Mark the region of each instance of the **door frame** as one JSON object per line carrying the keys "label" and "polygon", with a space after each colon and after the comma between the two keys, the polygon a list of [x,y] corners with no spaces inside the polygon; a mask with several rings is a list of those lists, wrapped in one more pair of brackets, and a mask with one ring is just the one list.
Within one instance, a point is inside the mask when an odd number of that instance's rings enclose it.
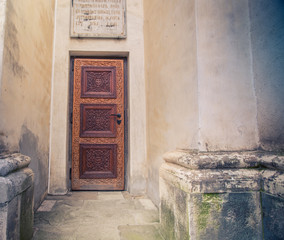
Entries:
{"label": "door frame", "polygon": [[[129,116],[128,109],[128,98],[129,100],[128,93],[128,61],[127,57],[111,56],[102,57],[98,56],[79,56],[70,56],[70,60],[69,85],[69,89],[68,94],[69,92],[68,117],[68,161],[67,176],[69,176],[68,185],[68,189],[71,190],[71,183],[72,185],[71,179],[72,157],[72,133],[73,103],[73,99],[74,77],[74,60],[78,58],[89,59],[118,59],[123,60],[124,72],[124,190],[128,189],[128,166],[129,162],[128,157],[128,133],[129,127],[128,122],[129,124],[128,117]],[[104,190],[107,191],[109,190]]]}

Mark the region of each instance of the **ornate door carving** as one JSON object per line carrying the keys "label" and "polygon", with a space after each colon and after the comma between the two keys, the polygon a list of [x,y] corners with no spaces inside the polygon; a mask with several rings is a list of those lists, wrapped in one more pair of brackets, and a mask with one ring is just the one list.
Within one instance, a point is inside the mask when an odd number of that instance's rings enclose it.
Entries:
{"label": "ornate door carving", "polygon": [[124,190],[124,65],[122,59],[80,59],[78,58],[74,60],[74,79],[73,102],[72,150],[72,190]]}

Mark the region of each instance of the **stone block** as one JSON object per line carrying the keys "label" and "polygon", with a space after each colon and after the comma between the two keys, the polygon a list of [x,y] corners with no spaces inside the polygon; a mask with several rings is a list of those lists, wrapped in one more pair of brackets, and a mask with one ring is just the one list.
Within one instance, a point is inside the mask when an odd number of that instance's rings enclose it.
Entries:
{"label": "stone block", "polygon": [[28,167],[28,166],[30,163],[30,158],[26,156],[19,153],[13,153],[15,154],[1,155],[0,156],[0,176],[5,176],[12,172],[17,170],[20,169]]}
{"label": "stone block", "polygon": [[7,228],[7,240],[10,239],[20,239],[19,233],[20,223],[20,196],[15,196],[8,204],[8,209]]}
{"label": "stone block", "polygon": [[190,239],[203,240],[211,239],[234,240],[261,239],[262,232],[261,225],[261,211],[259,198],[259,193],[254,192],[252,193],[239,193],[217,194],[190,194],[189,206],[190,206],[189,212],[190,216]]}
{"label": "stone block", "polygon": [[8,212],[8,208],[7,204],[3,204],[5,205],[0,205],[0,238],[1,240],[6,238],[7,234],[7,224]]}
{"label": "stone block", "polygon": [[[33,197],[34,191],[33,187],[34,177],[32,170],[26,167],[29,162],[29,158],[18,154],[12,154],[7,159],[7,163],[2,157],[0,166],[1,169],[0,184],[0,240],[6,240],[11,239],[15,240],[19,239],[24,240],[31,240],[33,233]],[[12,159],[14,155],[15,159]]]}
{"label": "stone block", "polygon": [[160,174],[162,178],[180,188],[184,191],[188,193],[213,193],[234,192],[255,191],[259,191],[261,188],[261,172],[256,169],[207,169],[193,170],[174,164],[168,163],[164,163],[160,168]]}
{"label": "stone block", "polygon": [[284,239],[284,191],[283,156],[275,154],[256,151],[235,153],[215,152],[202,153],[195,151],[188,152],[184,151],[176,151],[165,154],[165,162],[160,168],[160,189],[161,203],[160,214],[162,226],[161,230],[165,239],[217,240],[266,239]]}
{"label": "stone block", "polygon": [[167,182],[162,179],[160,179],[160,195],[161,199],[160,208],[161,231],[162,236],[166,239],[171,240],[175,240],[175,224],[174,205],[175,201],[174,200],[174,194],[173,196],[174,190],[174,186]]}
{"label": "stone block", "polygon": [[0,204],[3,203],[1,204],[11,201],[14,197],[18,195],[24,191],[32,185],[34,180],[34,176],[32,170],[28,168],[25,168],[12,173],[4,177],[0,177],[0,193],[1,191],[0,200]]}
{"label": "stone block", "polygon": [[34,191],[34,187],[33,185],[30,187],[21,194],[21,201],[20,220],[20,239],[23,240],[29,240],[32,238],[33,232],[33,223],[34,219],[33,202]]}
{"label": "stone block", "polygon": [[262,188],[264,192],[277,196],[284,198],[284,173],[279,171],[271,170],[264,170],[262,173]]}
{"label": "stone block", "polygon": [[176,150],[165,153],[163,157],[166,162],[173,163],[191,169],[221,169],[248,168],[260,166],[258,160],[260,153],[255,151],[247,152],[239,153],[241,152],[214,152],[214,154],[208,152],[190,151]]}
{"label": "stone block", "polygon": [[166,239],[188,239],[189,234],[188,223],[188,194],[172,185],[166,182],[162,179],[160,180],[161,202],[160,208],[161,230],[162,235]]}
{"label": "stone block", "polygon": [[188,204],[189,200],[188,199],[188,194],[178,188],[174,188],[174,201],[175,199],[174,206],[175,226],[175,239],[178,239],[183,240],[188,239],[189,234],[189,230],[188,211],[189,213]]}
{"label": "stone block", "polygon": [[263,227],[264,239],[267,240],[280,240],[284,239],[284,199],[280,197],[274,196],[266,193],[262,193],[261,196],[262,200],[263,222]]}

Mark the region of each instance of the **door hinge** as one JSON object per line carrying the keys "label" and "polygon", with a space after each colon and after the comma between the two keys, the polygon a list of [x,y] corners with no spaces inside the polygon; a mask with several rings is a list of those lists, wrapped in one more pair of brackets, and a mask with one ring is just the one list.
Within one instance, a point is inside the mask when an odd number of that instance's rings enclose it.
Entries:
{"label": "door hinge", "polygon": [[72,168],[70,168],[69,177],[70,181],[71,180],[72,174]]}

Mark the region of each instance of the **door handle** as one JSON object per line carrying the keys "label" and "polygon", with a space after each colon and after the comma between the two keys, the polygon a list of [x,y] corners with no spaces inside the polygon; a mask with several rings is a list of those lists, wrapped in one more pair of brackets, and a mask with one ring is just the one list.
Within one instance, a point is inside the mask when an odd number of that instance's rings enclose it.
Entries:
{"label": "door handle", "polygon": [[116,116],[117,118],[121,118],[121,114],[111,114],[111,116]]}

